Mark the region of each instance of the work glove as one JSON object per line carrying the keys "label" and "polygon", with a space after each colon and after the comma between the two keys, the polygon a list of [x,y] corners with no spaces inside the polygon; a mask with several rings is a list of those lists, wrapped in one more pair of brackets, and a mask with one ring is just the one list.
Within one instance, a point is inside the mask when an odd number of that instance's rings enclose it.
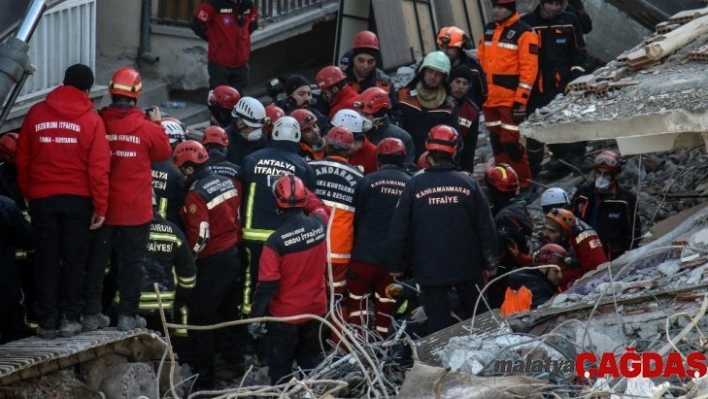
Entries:
{"label": "work glove", "polygon": [[403,291],[403,287],[401,284],[393,283],[387,286],[385,290],[385,293],[388,298],[396,298],[401,295]]}
{"label": "work glove", "polygon": [[526,106],[522,104],[518,103],[514,103],[512,110],[512,114],[514,122],[518,124],[522,123],[526,118]]}
{"label": "work glove", "polygon": [[264,336],[267,332],[266,326],[264,322],[253,322],[255,323],[250,323],[248,326],[248,331],[250,335],[257,339]]}
{"label": "work glove", "polygon": [[411,321],[418,323],[421,323],[427,320],[427,316],[424,310],[423,306],[418,307],[412,311],[410,317]]}

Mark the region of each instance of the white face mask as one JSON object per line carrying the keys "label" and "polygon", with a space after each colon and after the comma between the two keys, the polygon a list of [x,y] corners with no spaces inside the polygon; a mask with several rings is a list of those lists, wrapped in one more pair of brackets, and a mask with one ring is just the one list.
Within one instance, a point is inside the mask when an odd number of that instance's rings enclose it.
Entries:
{"label": "white face mask", "polygon": [[262,137],[263,133],[261,129],[258,129],[251,132],[247,133],[246,137],[248,141],[256,141],[260,139]]}
{"label": "white face mask", "polygon": [[609,189],[611,182],[609,178],[602,176],[598,176],[595,180],[595,187],[599,190],[601,191]]}

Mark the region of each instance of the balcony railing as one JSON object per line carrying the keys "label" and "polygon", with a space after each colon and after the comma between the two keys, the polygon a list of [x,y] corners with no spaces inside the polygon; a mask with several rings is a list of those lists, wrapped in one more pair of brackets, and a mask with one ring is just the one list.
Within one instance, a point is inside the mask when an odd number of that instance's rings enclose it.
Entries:
{"label": "balcony railing", "polygon": [[[325,4],[336,2],[338,0],[254,0],[259,10],[260,19],[264,21],[270,21],[284,17],[289,14],[302,11],[314,7],[319,7]],[[195,10],[202,0],[159,0],[157,18],[158,23],[177,25],[188,25],[191,21]]]}

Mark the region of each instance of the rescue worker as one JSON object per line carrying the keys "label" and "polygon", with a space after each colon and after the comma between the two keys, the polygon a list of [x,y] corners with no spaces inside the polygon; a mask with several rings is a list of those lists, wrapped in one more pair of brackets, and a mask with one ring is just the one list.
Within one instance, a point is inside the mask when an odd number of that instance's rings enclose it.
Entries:
{"label": "rescue worker", "polygon": [[401,127],[412,136],[414,145],[416,159],[424,152],[426,138],[430,130],[435,126],[442,124],[457,128],[458,124],[458,116],[454,101],[448,96],[445,85],[451,69],[450,59],[441,51],[435,51],[426,55],[412,81],[398,91],[398,95],[401,112]]}
{"label": "rescue worker", "polygon": [[331,121],[332,127],[344,127],[351,131],[354,137],[354,141],[351,154],[349,154],[348,159],[349,163],[359,168],[365,174],[371,173],[377,170],[376,157],[376,147],[366,137],[365,132],[371,129],[371,123],[355,110],[351,109],[344,109],[336,113]]}
{"label": "rescue worker", "polygon": [[[243,200],[231,179],[214,174],[206,165],[209,155],[201,143],[194,141],[187,141],[177,146],[173,156],[173,161],[190,185],[190,189],[185,200],[185,204],[180,213],[186,228],[185,233],[188,245],[195,257],[198,274],[195,286],[187,303],[190,324],[203,326],[236,320],[238,316],[237,308],[240,304],[240,296],[238,291],[241,267],[237,246],[241,236],[241,225],[237,214]],[[199,390],[213,389],[215,362],[218,335],[213,331],[194,331],[189,333],[190,345],[194,353],[194,367],[199,374],[195,387]],[[219,343],[219,345],[231,345],[237,352],[239,343],[235,341]],[[241,358],[232,359],[234,363],[243,363],[242,353],[238,353]]]}
{"label": "rescue worker", "polygon": [[[560,94],[565,93],[567,84],[585,73],[586,51],[585,42],[578,19],[571,14],[561,11],[563,0],[542,0],[534,10],[522,16],[520,20],[531,26],[538,39],[539,44],[538,63],[538,75],[526,107],[527,116],[547,105]],[[552,144],[548,146],[552,154],[551,160],[544,167],[548,172],[548,178],[560,177],[571,172],[571,168],[558,160],[564,160],[568,163],[577,165],[586,170],[588,165],[583,166],[586,142],[577,142],[564,144]],[[544,155],[544,144],[533,139],[527,139],[527,148],[531,172],[534,179],[538,179]]]}
{"label": "rescue worker", "polygon": [[366,139],[376,146],[385,138],[395,138],[400,140],[404,143],[406,150],[406,163],[410,165],[414,165],[414,158],[415,150],[413,140],[410,134],[401,128],[392,123],[390,113],[393,107],[390,99],[390,95],[379,87],[372,87],[365,90],[361,93],[359,101],[355,104],[361,115],[371,123],[371,128],[365,132]]}
{"label": "rescue worker", "polygon": [[[179,210],[183,204],[185,193],[186,195],[181,174],[171,161],[171,158],[164,161],[151,164],[153,190],[156,197],[158,212],[162,217],[181,227],[181,220],[179,216]],[[177,119],[173,117],[164,117],[160,122],[168,138],[172,149],[185,140],[185,134],[186,130],[183,124]]]}
{"label": "rescue worker", "polygon": [[270,104],[265,107],[266,117],[265,123],[263,127],[263,132],[265,133],[266,137],[270,137],[272,133],[274,124],[279,118],[285,115],[285,112],[281,108],[274,104]]}
{"label": "rescue worker", "polygon": [[248,83],[249,63],[251,52],[251,34],[258,28],[258,8],[253,0],[205,0],[196,9],[190,26],[196,35],[208,42],[208,60],[209,88],[213,89],[221,85],[231,86],[242,93]]}
{"label": "rescue worker", "polygon": [[224,128],[228,127],[232,122],[232,112],[241,97],[240,93],[235,89],[227,85],[220,85],[209,91],[207,103],[211,118],[211,123]]}
{"label": "rescue worker", "polygon": [[458,124],[457,128],[462,138],[462,150],[459,155],[459,161],[461,169],[473,173],[474,171],[476,146],[479,134],[479,117],[481,108],[476,105],[469,95],[472,83],[475,78],[470,68],[465,65],[461,65],[453,69],[450,74],[447,85],[450,93],[456,104],[458,112]]}
{"label": "rescue worker", "polygon": [[509,316],[513,314],[535,309],[560,292],[559,286],[561,282],[564,271],[569,264],[569,257],[567,252],[562,246],[555,244],[545,244],[534,252],[532,256],[533,266],[547,266],[542,268],[529,270],[522,270],[509,275],[509,286],[506,291],[504,302],[500,309],[503,316]]}
{"label": "rescue worker", "polygon": [[[45,100],[33,106],[25,117],[17,146],[16,163],[18,171],[18,183],[23,195],[29,202],[32,227],[36,233],[35,240],[42,243],[36,250],[34,267],[37,281],[37,302],[35,306],[39,327],[36,335],[46,339],[56,338],[58,328],[62,336],[71,336],[82,330],[78,321],[83,305],[81,294],[85,279],[90,230],[98,229],[104,222],[108,205],[110,154],[104,123],[95,112],[88,94],[94,82],[93,72],[87,65],[75,64],[65,71],[64,84],[51,91]],[[61,178],[57,178],[57,170],[62,170]]]}
{"label": "rescue worker", "polygon": [[[466,94],[477,108],[480,111],[487,97],[487,86],[486,77],[484,71],[477,61],[472,57],[468,55],[468,51],[472,50],[473,46],[470,38],[463,30],[457,27],[452,26],[443,28],[438,32],[437,39],[437,47],[449,57],[451,64],[451,68],[455,69],[466,65],[469,73],[464,75],[469,76],[469,90]],[[447,79],[451,82],[453,78]],[[478,127],[474,130],[478,132]]]}
{"label": "rescue worker", "polygon": [[330,236],[330,255],[329,260],[332,266],[333,281],[328,281],[328,286],[333,287],[336,294],[344,295],[347,290],[347,273],[354,241],[354,220],[356,209],[354,196],[357,185],[363,176],[362,172],[349,162],[354,146],[354,136],[350,130],[344,126],[334,126],[327,134],[325,138],[325,157],[321,160],[309,162],[315,174],[315,188],[314,192],[323,202],[331,212],[332,221],[329,232]]}
{"label": "rescue worker", "polygon": [[513,167],[519,177],[522,197],[530,197],[529,182],[531,175],[527,154],[518,126],[526,118],[526,108],[538,71],[538,38],[527,24],[520,20],[520,16],[516,8],[516,0],[492,0],[494,21],[486,26],[484,36],[480,42],[477,53],[480,63],[486,74],[489,93],[483,108],[486,126],[490,133],[490,140],[496,163],[506,163]]}
{"label": "rescue worker", "polygon": [[19,133],[11,132],[5,134],[0,137],[0,159],[3,161],[0,164],[0,195],[7,197],[13,200],[18,208],[20,208],[23,213],[27,213],[27,207],[17,181],[17,168],[16,163],[17,143],[19,139]]}
{"label": "rescue worker", "polygon": [[105,223],[93,234],[84,290],[83,330],[92,331],[106,326],[107,318],[101,314],[103,282],[106,267],[114,250],[117,258],[117,282],[120,301],[117,306],[117,328],[122,331],[146,327],[146,321],[138,313],[141,286],[144,274],[143,264],[146,256],[151,221],[153,217],[152,197],[153,193],[151,164],[170,159],[171,147],[164,129],[159,123],[162,118],[158,107],[152,107],[147,114],[135,105],[142,90],[141,76],[134,68],[122,67],[113,74],[108,89],[113,103],[99,112],[106,125],[107,136],[111,152],[111,164],[109,182],[109,200]]}
{"label": "rescue worker", "polygon": [[[518,176],[512,167],[504,163],[488,168],[485,174],[485,181],[496,229],[500,270],[502,274],[531,263],[528,239],[534,232],[534,223],[524,201],[519,195],[519,180]],[[493,284],[488,290],[490,306],[497,309],[504,302],[504,294],[508,285],[508,278],[503,278]]]}
{"label": "rescue worker", "polygon": [[242,97],[233,109],[232,115],[233,119],[232,124],[225,129],[229,137],[229,145],[227,154],[227,158],[231,163],[242,166],[245,158],[250,154],[268,146],[268,139],[263,133],[263,127],[266,122],[266,113],[265,108],[257,99],[250,97]]}
{"label": "rescue worker", "polygon": [[359,94],[346,83],[347,78],[343,71],[335,66],[327,66],[319,71],[315,77],[315,81],[321,93],[316,104],[316,109],[331,120],[338,111],[345,109],[354,109],[354,104],[359,100]]}
{"label": "rescue worker", "polygon": [[202,138],[202,143],[209,155],[206,165],[214,174],[224,176],[232,180],[239,194],[242,194],[242,176],[241,167],[228,161],[226,156],[229,143],[228,135],[225,130],[217,126],[212,126],[206,129]]}
{"label": "rescue worker", "polygon": [[542,194],[539,201],[542,211],[544,215],[548,213],[551,209],[556,208],[560,208],[569,209],[570,203],[571,205],[570,199],[566,191],[561,188],[557,187],[552,187],[545,190]]}
{"label": "rescue worker", "polygon": [[[386,287],[394,282],[387,269],[387,257],[390,246],[388,236],[391,223],[391,217],[405,185],[412,178],[406,167],[406,149],[402,141],[396,138],[389,137],[381,140],[377,146],[377,161],[379,170],[366,176],[357,184],[354,197],[356,211],[354,221],[355,235],[350,264],[346,279],[349,292],[349,323],[376,330],[382,337],[386,338],[394,313],[395,300],[386,296]],[[368,302],[370,295],[374,295],[375,325],[369,319]]]}
{"label": "rescue worker", "polygon": [[243,218],[243,232],[244,244],[248,252],[249,267],[245,269],[246,276],[244,281],[242,314],[249,314],[253,290],[258,280],[258,265],[264,243],[268,238],[282,223],[282,218],[278,217],[276,204],[272,194],[272,187],[278,177],[285,174],[293,174],[302,180],[308,188],[314,188],[314,174],[311,168],[299,154],[300,148],[299,144],[301,137],[300,128],[295,119],[289,116],[280,118],[276,123],[270,147],[256,152],[245,158],[243,167],[245,200],[242,212]]}
{"label": "rescue worker", "polygon": [[318,127],[320,132],[325,132],[329,130],[330,126],[327,117],[319,111],[312,104],[312,88],[309,81],[302,75],[295,74],[288,77],[286,81],[285,88],[286,97],[283,99],[276,100],[275,104],[279,106],[288,115],[292,115],[295,110],[302,109],[308,110],[316,117]]}
{"label": "rescue worker", "polygon": [[[250,317],[272,316],[285,317],[307,314],[324,316],[327,311],[326,289],[324,280],[327,249],[325,240],[328,220],[327,212],[320,201],[308,191],[302,180],[291,174],[281,177],[276,181],[272,191],[277,207],[277,213],[283,220],[281,226],[270,235],[264,246],[259,265],[259,279],[254,296],[254,302]],[[321,324],[318,320],[302,319],[285,322],[254,323],[248,327],[255,339],[264,334],[266,361],[271,384],[285,383],[284,378],[291,374],[295,360],[299,369],[306,370],[314,369],[320,362],[321,357],[319,331]]]}
{"label": "rescue worker", "polygon": [[587,34],[591,32],[593,27],[592,20],[590,16],[587,12],[584,5],[582,0],[563,0],[563,11],[573,14],[577,17],[580,22],[583,34]]}
{"label": "rescue worker", "polygon": [[613,260],[635,247],[641,238],[641,222],[637,210],[637,199],[634,194],[620,186],[616,178],[622,172],[622,161],[618,154],[612,151],[606,150],[597,155],[594,161],[594,185],[587,183],[580,186],[573,199],[573,213],[587,222],[598,233],[608,259]]}
{"label": "rescue worker", "polygon": [[298,123],[300,127],[302,136],[299,144],[301,149],[301,156],[307,161],[318,160],[324,158],[324,141],[318,123],[318,117],[308,109],[296,109],[290,114]]}
{"label": "rescue worker", "polygon": [[584,221],[575,217],[570,210],[554,208],[547,214],[542,234],[543,243],[559,244],[572,253],[577,260],[578,266],[565,271],[560,287],[565,290],[586,273],[595,269],[602,264],[609,261],[603,250],[603,246],[596,232]]}
{"label": "rescue worker", "polygon": [[[413,177],[406,185],[394,212],[389,235],[389,272],[395,279],[412,269],[412,275],[425,297],[424,309],[428,319],[428,333],[433,333],[452,325],[451,309],[447,294],[454,288],[457,292],[460,303],[460,319],[471,318],[479,290],[483,287],[484,272],[490,277],[495,275],[498,263],[496,250],[497,245],[493,219],[486,199],[476,181],[471,175],[456,171],[453,160],[458,147],[459,136],[453,128],[440,124],[431,129],[425,147],[432,165],[422,173]],[[483,305],[477,311],[482,313]]]}
{"label": "rescue worker", "polygon": [[0,302],[2,306],[0,310],[0,344],[23,338],[30,334],[25,323],[25,313],[21,279],[18,267],[15,262],[15,250],[20,249],[29,250],[34,247],[34,241],[32,235],[32,229],[29,223],[23,216],[20,210],[10,198],[0,195]]}

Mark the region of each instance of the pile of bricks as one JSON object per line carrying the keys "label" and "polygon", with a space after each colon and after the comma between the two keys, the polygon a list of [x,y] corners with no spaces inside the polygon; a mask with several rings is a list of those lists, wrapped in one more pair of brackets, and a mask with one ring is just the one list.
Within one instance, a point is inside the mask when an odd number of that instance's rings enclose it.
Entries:
{"label": "pile of bricks", "polygon": [[688,59],[691,61],[704,62],[708,62],[708,45],[705,45],[695,50],[688,54]]}

